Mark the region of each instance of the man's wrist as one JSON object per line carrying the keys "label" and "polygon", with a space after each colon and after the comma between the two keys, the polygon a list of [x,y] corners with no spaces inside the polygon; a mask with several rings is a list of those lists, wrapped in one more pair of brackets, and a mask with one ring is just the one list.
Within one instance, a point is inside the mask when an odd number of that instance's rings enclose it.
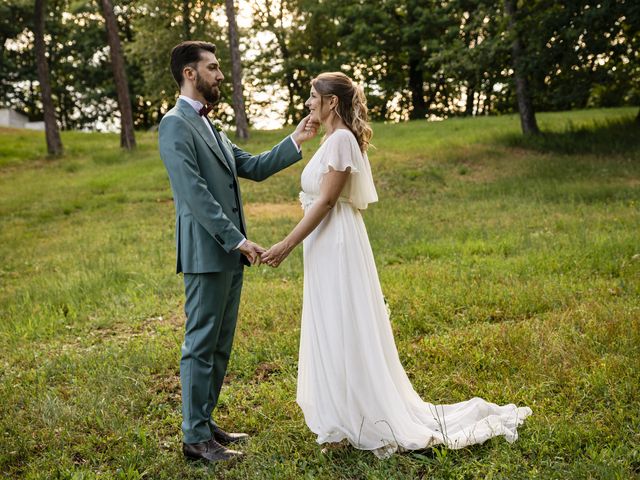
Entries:
{"label": "man's wrist", "polygon": [[295,133],[294,133],[290,135],[291,140],[299,153],[301,152],[301,142],[298,141],[295,137]]}
{"label": "man's wrist", "polygon": [[247,239],[245,238],[243,238],[237,245],[234,249],[234,250],[238,250],[239,249],[246,243]]}

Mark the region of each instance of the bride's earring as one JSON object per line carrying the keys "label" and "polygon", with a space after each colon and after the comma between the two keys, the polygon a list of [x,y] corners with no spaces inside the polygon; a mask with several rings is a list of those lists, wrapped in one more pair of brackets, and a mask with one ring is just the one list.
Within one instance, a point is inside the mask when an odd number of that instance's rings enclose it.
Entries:
{"label": "bride's earring", "polygon": [[339,105],[337,105],[333,107],[332,111],[338,118],[342,120],[342,118],[340,114],[337,109],[337,106]]}

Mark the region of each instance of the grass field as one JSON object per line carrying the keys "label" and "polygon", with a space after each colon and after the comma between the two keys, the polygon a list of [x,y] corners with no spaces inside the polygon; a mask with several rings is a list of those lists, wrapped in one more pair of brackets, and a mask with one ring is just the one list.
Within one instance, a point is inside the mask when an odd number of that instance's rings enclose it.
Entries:
{"label": "grass field", "polygon": [[[65,157],[57,161],[46,160],[43,133],[0,129],[0,428],[0,471],[5,478],[105,479],[474,479],[627,479],[640,477],[640,127],[631,123],[636,108],[539,114],[539,122],[547,134],[538,140],[521,137],[517,116],[373,126],[375,149],[369,153],[381,200],[364,214],[402,360],[418,394],[433,403],[450,403],[478,396],[494,402],[531,406],[534,413],[520,429],[520,440],[511,446],[500,438],[458,452],[437,448],[380,461],[370,453],[344,448],[322,455],[294,400],[302,284],[301,250],[297,250],[279,269],[248,268],[236,341],[217,416],[219,424],[252,434],[245,460],[232,467],[187,464],[181,456],[179,356],[183,332],[182,279],[174,274],[173,206],[167,176],[158,155],[156,133],[138,133],[139,150],[121,154],[117,135],[64,132]],[[296,201],[303,162],[260,184],[244,182],[242,186],[251,238],[267,246],[282,238],[303,214]],[[245,148],[255,152],[268,148],[287,132],[256,132]],[[307,160],[318,145],[304,148]]]}

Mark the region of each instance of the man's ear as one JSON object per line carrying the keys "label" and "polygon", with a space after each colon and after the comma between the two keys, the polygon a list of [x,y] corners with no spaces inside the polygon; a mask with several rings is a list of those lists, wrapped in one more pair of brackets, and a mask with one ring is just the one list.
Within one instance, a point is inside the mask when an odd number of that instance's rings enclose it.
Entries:
{"label": "man's ear", "polygon": [[194,80],[196,76],[196,72],[194,68],[190,66],[185,66],[183,69],[182,74],[183,72],[183,78],[193,81]]}

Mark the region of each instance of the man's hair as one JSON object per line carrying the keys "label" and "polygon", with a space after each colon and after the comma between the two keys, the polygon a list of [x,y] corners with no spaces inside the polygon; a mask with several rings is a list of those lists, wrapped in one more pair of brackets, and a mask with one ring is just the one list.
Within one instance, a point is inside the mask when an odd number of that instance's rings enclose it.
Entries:
{"label": "man's hair", "polygon": [[179,88],[182,87],[184,81],[183,70],[186,66],[193,66],[195,69],[195,65],[201,58],[201,51],[208,51],[214,54],[216,53],[216,45],[202,41],[184,41],[174,47],[171,53],[170,70]]}

